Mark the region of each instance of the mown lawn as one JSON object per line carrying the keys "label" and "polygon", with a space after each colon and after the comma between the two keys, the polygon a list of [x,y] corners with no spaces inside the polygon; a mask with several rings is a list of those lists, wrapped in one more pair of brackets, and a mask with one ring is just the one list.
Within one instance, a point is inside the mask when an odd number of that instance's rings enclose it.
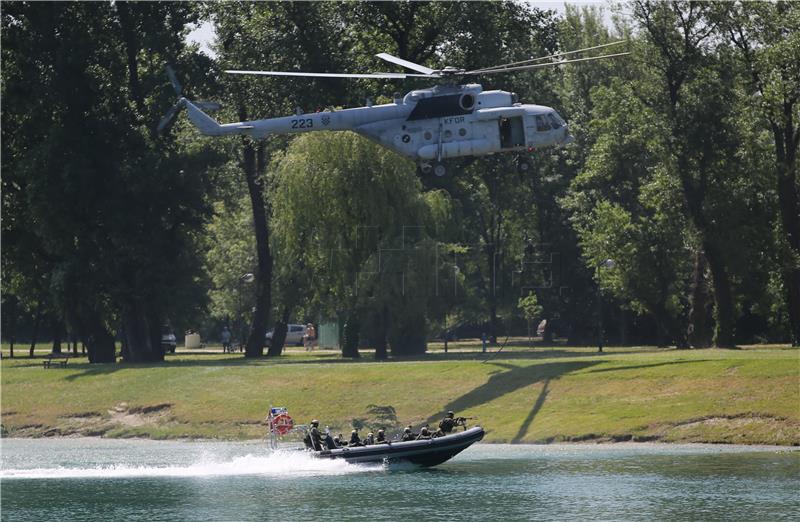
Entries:
{"label": "mown lawn", "polygon": [[[345,361],[332,351],[305,352],[293,350],[279,359],[245,360],[240,354],[178,354],[157,365],[89,365],[84,358],[71,359],[67,368],[43,369],[40,358],[4,358],[2,362],[2,424],[9,436],[28,436],[80,434],[113,436],[184,437],[243,439],[264,436],[262,421],[269,405],[287,406],[297,421],[306,422],[313,417],[341,432],[353,425],[386,425],[392,431],[407,423],[434,422],[449,408],[485,427],[488,442],[534,442],[572,440],[644,440],[786,444],[800,444],[800,351],[784,347],[762,347],[737,350],[674,350],[649,348],[610,348],[602,355],[593,348],[546,349],[512,345],[490,359],[473,345],[462,345],[445,355],[438,345],[425,357],[376,363],[369,354],[358,361]],[[394,407],[397,419],[380,417],[373,406]]]}

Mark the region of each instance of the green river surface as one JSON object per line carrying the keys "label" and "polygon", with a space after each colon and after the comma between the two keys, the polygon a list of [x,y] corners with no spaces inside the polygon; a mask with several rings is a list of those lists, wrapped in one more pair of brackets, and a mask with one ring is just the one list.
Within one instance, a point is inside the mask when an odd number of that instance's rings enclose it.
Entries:
{"label": "green river surface", "polygon": [[640,444],[499,445],[477,444],[438,468],[422,469],[405,466],[351,465],[344,462],[319,460],[303,452],[284,450],[272,451],[261,442],[199,442],[87,439],[5,439],[1,441],[0,518],[4,521],[156,521],[415,520],[742,520],[753,521],[800,520],[800,453],[782,447]]}

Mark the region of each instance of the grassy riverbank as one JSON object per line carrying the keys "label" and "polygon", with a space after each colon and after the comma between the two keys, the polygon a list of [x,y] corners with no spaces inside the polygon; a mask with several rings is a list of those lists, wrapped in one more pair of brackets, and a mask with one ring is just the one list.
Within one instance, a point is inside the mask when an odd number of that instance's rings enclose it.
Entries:
{"label": "grassy riverbank", "polygon": [[[667,350],[651,348],[610,348],[602,355],[589,348],[541,348],[509,347],[487,362],[471,345],[445,355],[434,346],[431,353],[418,359],[376,363],[369,354],[360,361],[343,361],[336,352],[291,352],[279,360],[245,360],[242,356],[217,353],[179,354],[158,365],[89,365],[84,358],[70,359],[67,368],[43,369],[41,359],[15,358],[2,360],[2,423],[6,436],[98,435],[120,437],[249,439],[263,436],[262,420],[269,404],[287,406],[297,421],[307,422],[312,416],[342,432],[354,424],[385,425],[392,431],[409,422],[417,425],[434,420],[450,408],[486,427],[488,442],[538,442],[578,440],[643,440],[800,445],[800,351],[783,347],[762,347],[737,350]],[[396,422],[383,407],[394,407]]]}

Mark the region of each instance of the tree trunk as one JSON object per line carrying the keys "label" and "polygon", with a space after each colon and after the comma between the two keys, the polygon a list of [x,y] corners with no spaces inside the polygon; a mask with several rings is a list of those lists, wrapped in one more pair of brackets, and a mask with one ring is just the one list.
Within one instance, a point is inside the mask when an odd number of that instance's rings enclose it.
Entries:
{"label": "tree trunk", "polygon": [[656,345],[659,347],[665,347],[670,345],[671,338],[669,325],[670,321],[670,317],[666,307],[666,303],[661,302],[656,305],[654,312],[654,317],[656,324]]}
{"label": "tree trunk", "polygon": [[708,224],[703,208],[706,194],[702,172],[700,182],[696,183],[691,179],[690,168],[682,152],[678,152],[678,166],[683,192],[684,200],[688,213],[702,240],[701,244],[711,273],[714,292],[715,315],[716,322],[714,330],[714,344],[718,347],[734,347],[735,314],[730,280],[728,275],[723,253],[713,237],[714,232]]}
{"label": "tree trunk", "polygon": [[711,335],[708,318],[708,304],[709,300],[708,289],[708,285],[705,274],[707,265],[706,257],[700,249],[695,252],[695,258],[690,301],[689,324],[687,330],[687,336],[690,346],[697,348],[705,348],[711,345]]}
{"label": "tree trunk", "polygon": [[[421,355],[425,353],[427,349],[427,324],[424,314],[420,309],[411,314],[407,310],[401,315],[395,315],[391,321],[391,327],[389,331],[389,340],[392,356],[408,356]],[[405,309],[409,308],[408,304],[403,303]]]}
{"label": "tree trunk", "polygon": [[38,334],[39,328],[42,318],[43,312],[43,308],[41,300],[37,305],[34,322],[33,329],[31,336],[31,342],[29,354],[31,358],[34,356],[35,347],[38,339]]}
{"label": "tree trunk", "polygon": [[343,327],[342,340],[342,357],[359,358],[360,356],[358,348],[360,324],[359,320],[358,313],[355,309],[351,309],[348,313]]}
{"label": "tree trunk", "polygon": [[[262,175],[266,165],[265,149],[263,143],[255,144],[249,137],[243,137],[243,165],[251,203],[256,240],[257,261],[258,267],[255,282],[255,308],[252,318],[250,331],[245,350],[245,358],[262,357],[271,304],[271,285],[273,261],[269,244],[269,233]],[[239,113],[241,121],[246,121],[247,115],[245,109],[240,106]]]}
{"label": "tree trunk", "polygon": [[730,280],[721,254],[714,243],[708,240],[703,243],[711,273],[714,291],[715,313],[714,343],[717,348],[735,348],[735,310]]}
{"label": "tree trunk", "polygon": [[387,346],[388,324],[388,308],[386,304],[383,304],[377,318],[379,322],[377,336],[375,340],[375,360],[384,360],[388,359]]}
{"label": "tree trunk", "polygon": [[58,318],[54,318],[52,322],[52,333],[53,337],[52,344],[52,353],[62,353],[62,349],[61,344],[63,329],[63,324]]}
{"label": "tree trunk", "polygon": [[487,287],[487,297],[489,305],[489,340],[492,345],[497,345],[498,327],[497,308],[496,279],[495,264],[496,260],[495,258],[496,250],[494,244],[489,244],[486,248],[487,259],[489,275],[489,279]]}
{"label": "tree trunk", "polygon": [[159,322],[149,311],[149,307],[141,300],[137,299],[130,303],[123,313],[123,329],[126,348],[123,358],[128,362],[141,363],[164,362],[164,351],[160,341],[160,333]]}
{"label": "tree trunk", "polygon": [[14,357],[14,348],[16,337],[17,318],[18,310],[18,300],[12,294],[7,301],[5,312],[1,318],[7,320],[2,332],[8,337],[10,351],[8,356],[13,359]]}
{"label": "tree trunk", "polygon": [[79,320],[81,325],[80,329],[86,336],[83,343],[85,346],[88,357],[89,363],[112,363],[116,362],[116,348],[113,335],[107,329],[101,318],[91,311],[83,313]]}
{"label": "tree trunk", "polygon": [[288,307],[284,307],[281,319],[276,322],[274,327],[273,334],[268,350],[267,356],[280,356],[284,347],[287,333],[290,311]]}
{"label": "tree trunk", "polygon": [[798,265],[800,258],[800,204],[798,204],[798,196],[793,161],[784,157],[784,161],[779,170],[778,181],[778,190],[781,224],[789,245],[789,252],[784,263],[782,274],[788,308],[791,339],[792,346],[800,346],[800,269]]}

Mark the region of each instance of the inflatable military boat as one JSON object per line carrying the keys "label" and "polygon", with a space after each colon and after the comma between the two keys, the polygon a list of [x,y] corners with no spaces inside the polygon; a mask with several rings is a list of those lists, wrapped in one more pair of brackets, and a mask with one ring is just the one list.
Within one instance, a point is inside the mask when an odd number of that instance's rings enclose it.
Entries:
{"label": "inflatable military boat", "polygon": [[477,426],[466,430],[435,438],[403,442],[396,441],[356,447],[344,447],[331,450],[314,451],[315,456],[320,458],[343,459],[352,463],[375,463],[410,462],[420,466],[429,467],[443,463],[484,437],[483,427]]}

